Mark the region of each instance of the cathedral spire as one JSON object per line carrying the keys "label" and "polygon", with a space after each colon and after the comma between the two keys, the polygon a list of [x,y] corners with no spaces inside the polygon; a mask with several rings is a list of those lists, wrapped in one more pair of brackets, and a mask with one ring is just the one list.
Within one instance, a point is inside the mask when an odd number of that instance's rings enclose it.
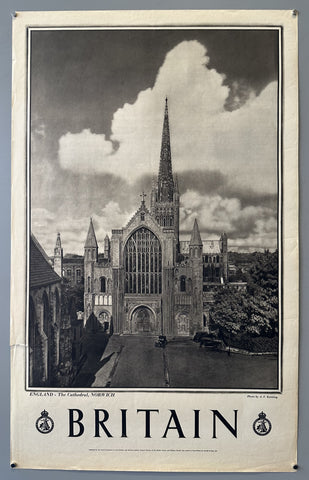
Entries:
{"label": "cathedral spire", "polygon": [[165,102],[165,109],[163,126],[161,147],[160,162],[158,180],[158,202],[172,202],[173,198],[174,186],[172,170],[171,154],[170,141],[169,120],[168,111],[168,101],[166,97]]}
{"label": "cathedral spire", "polygon": [[90,248],[95,247],[93,248],[98,248],[98,246],[94,229],[93,225],[92,218],[90,218],[90,222],[88,231],[87,238],[85,244],[85,248]]}

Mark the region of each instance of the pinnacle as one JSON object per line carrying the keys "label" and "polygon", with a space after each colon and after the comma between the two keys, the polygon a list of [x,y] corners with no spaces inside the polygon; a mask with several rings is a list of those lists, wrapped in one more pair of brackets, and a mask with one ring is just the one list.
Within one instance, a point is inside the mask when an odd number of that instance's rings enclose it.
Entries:
{"label": "pinnacle", "polygon": [[198,225],[197,220],[195,219],[193,228],[191,236],[190,245],[193,246],[201,246],[203,245],[202,242]]}
{"label": "pinnacle", "polygon": [[61,247],[61,239],[59,231],[57,234],[56,245],[56,247]]}
{"label": "pinnacle", "polygon": [[85,248],[93,247],[97,248],[98,247],[94,229],[93,225],[92,218],[90,218],[90,222],[88,231],[87,238],[85,244]]}

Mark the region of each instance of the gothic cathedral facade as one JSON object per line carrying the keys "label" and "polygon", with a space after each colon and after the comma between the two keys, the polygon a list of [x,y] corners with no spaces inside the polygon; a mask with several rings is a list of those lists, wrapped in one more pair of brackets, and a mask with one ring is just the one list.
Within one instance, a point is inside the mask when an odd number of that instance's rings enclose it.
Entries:
{"label": "gothic cathedral facade", "polygon": [[223,233],[218,240],[202,240],[197,221],[193,223],[190,241],[181,241],[179,237],[179,195],[177,178],[173,176],[167,99],[166,98],[158,179],[150,194],[150,208],[146,206],[144,192],[139,208],[129,222],[124,228],[112,230],[111,240],[107,235],[104,241],[104,254],[99,255],[97,242],[93,224],[91,219],[84,249],[84,308],[85,324],[92,313],[96,316],[100,322],[116,334],[180,336],[191,336],[197,331],[207,330],[209,321],[209,308],[214,290],[225,285],[228,280],[227,236]]}

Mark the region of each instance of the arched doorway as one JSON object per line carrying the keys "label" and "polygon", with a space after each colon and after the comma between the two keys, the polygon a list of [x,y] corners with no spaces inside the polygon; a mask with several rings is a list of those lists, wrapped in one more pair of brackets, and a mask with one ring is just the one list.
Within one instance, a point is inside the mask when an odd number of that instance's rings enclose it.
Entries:
{"label": "arched doorway", "polygon": [[99,313],[98,318],[98,319],[102,326],[105,332],[107,332],[110,326],[110,313],[107,311],[103,310]]}
{"label": "arched doorway", "polygon": [[136,334],[140,334],[149,335],[155,333],[155,316],[152,310],[145,306],[140,306],[135,309],[132,314],[131,321],[131,325],[132,333]]}
{"label": "arched doorway", "polygon": [[181,313],[179,313],[176,318],[177,320],[177,331],[178,335],[185,336],[189,335],[190,328],[189,327],[189,316],[187,313],[183,312]]}

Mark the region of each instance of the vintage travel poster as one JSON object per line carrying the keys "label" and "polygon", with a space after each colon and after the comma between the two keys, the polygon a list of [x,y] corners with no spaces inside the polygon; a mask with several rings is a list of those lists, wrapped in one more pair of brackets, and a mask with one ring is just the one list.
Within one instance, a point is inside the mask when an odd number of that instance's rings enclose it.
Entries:
{"label": "vintage travel poster", "polygon": [[293,471],[297,466],[298,336],[298,128],[297,11],[191,11],[18,12],[13,19],[11,357],[12,369],[11,465],[16,468],[177,471]]}

